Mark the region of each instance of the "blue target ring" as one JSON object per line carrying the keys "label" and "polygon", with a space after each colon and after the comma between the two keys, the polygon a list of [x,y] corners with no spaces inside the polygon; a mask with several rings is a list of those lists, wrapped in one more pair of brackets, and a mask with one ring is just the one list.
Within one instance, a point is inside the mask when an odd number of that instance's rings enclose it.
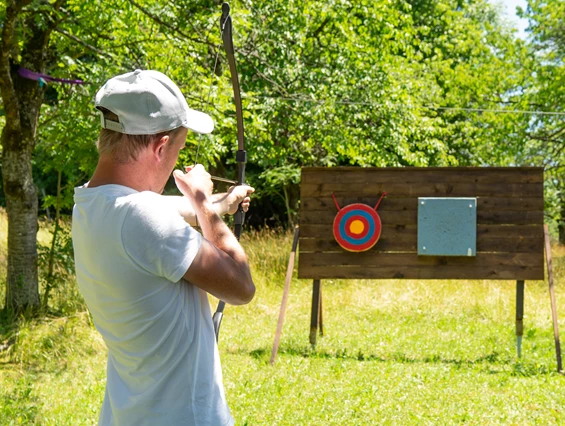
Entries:
{"label": "blue target ring", "polygon": [[[339,228],[340,226],[340,234],[343,239],[349,243],[355,245],[362,245],[370,241],[373,237],[375,226],[376,228],[374,217],[365,211],[359,210],[352,210],[343,215],[340,221]],[[358,238],[354,238],[350,237],[346,231],[346,224],[349,219],[355,219],[359,216],[363,216],[367,221],[369,226],[368,232],[364,232],[365,237]]]}

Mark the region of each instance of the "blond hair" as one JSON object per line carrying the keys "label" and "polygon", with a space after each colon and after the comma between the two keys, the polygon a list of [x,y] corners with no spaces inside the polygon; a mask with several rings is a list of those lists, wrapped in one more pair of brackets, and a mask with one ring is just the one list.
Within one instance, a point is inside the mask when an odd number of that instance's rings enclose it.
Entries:
{"label": "blond hair", "polygon": [[[120,163],[127,163],[135,161],[139,152],[154,142],[165,136],[169,136],[173,140],[179,128],[151,135],[133,135],[120,133],[112,130],[102,128],[96,143],[99,155],[110,154],[114,159]],[[110,111],[102,107],[98,107],[102,112],[107,120],[119,121],[118,116]]]}

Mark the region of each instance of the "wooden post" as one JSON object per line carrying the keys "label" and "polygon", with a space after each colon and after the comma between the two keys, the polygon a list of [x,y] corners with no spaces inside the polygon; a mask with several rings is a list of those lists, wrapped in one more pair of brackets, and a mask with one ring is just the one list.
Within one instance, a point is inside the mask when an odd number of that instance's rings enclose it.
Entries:
{"label": "wooden post", "polygon": [[294,266],[295,254],[297,249],[299,233],[299,228],[297,225],[295,229],[293,242],[286,273],[285,282],[280,310],[275,338],[270,361],[270,365],[274,365],[280,341],[286,308]]}
{"label": "wooden post", "polygon": [[524,281],[519,279],[516,283],[516,341],[517,355],[519,359],[521,356],[521,351],[523,331],[523,325],[524,303]]}
{"label": "wooden post", "polygon": [[552,314],[554,334],[555,345],[556,349],[557,367],[558,372],[563,372],[559,338],[558,323],[556,303],[554,289],[552,267],[551,248],[548,229],[548,225],[544,225],[545,247],[548,275],[550,299]]}
{"label": "wooden post", "polygon": [[321,282],[318,278],[313,281],[312,307],[311,314],[311,323],[309,340],[311,345],[314,346],[316,345],[318,329],[320,314],[320,292]]}

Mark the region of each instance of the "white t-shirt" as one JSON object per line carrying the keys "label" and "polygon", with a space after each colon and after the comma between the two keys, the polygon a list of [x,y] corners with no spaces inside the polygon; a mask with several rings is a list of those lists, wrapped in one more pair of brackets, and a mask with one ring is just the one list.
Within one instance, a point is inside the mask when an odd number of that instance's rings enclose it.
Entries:
{"label": "white t-shirt", "polygon": [[206,425],[234,425],[224,395],[221,370],[207,293],[182,279],[201,246],[202,236],[185,222],[168,197],[151,192],[141,192],[119,185],[106,185],[93,188],[75,188],[72,232],[78,285],[92,315],[95,324],[108,348],[106,391],[99,421],[99,425]]}

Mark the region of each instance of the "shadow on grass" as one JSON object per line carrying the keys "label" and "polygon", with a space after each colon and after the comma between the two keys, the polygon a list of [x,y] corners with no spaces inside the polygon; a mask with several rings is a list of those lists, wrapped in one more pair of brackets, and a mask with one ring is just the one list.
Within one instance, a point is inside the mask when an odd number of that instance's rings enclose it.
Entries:
{"label": "shadow on grass", "polygon": [[18,312],[15,312],[7,308],[1,309],[0,312],[0,356],[14,346],[17,342],[19,333],[22,328],[24,328],[34,321],[42,318],[46,316],[48,312],[39,308],[34,307],[32,308],[26,308]]}
{"label": "shadow on grass", "polygon": [[[360,351],[356,353],[348,352],[346,348],[335,351],[319,350],[304,346],[302,347],[281,347],[278,352],[279,355],[299,356],[304,358],[323,359],[335,359],[359,361],[393,362],[410,363],[441,363],[459,365],[468,365],[489,362],[487,363],[508,364],[510,360],[502,360],[499,354],[496,352],[470,360],[460,359],[451,359],[436,355],[421,357],[411,357],[401,353],[396,353],[389,356],[381,356],[373,354],[367,354]],[[265,349],[257,349],[248,353],[255,359],[262,359],[271,353]]]}
{"label": "shadow on grass", "polygon": [[0,311],[0,355],[5,351],[15,344],[20,327],[20,323],[14,314],[6,309]]}
{"label": "shadow on grass", "polygon": [[[286,356],[307,358],[312,359],[345,360],[364,362],[399,363],[410,364],[444,364],[462,368],[479,367],[489,374],[497,374],[502,373],[517,377],[527,377],[552,374],[559,375],[547,365],[515,360],[495,351],[472,359],[456,358],[451,358],[436,354],[432,355],[419,357],[409,356],[403,353],[395,353],[387,356],[357,352],[348,352],[346,348],[335,351],[317,350],[308,346],[282,346],[278,352],[278,356]],[[235,352],[245,355],[249,355],[259,361],[269,363],[271,349],[260,348],[249,352],[243,350]]]}

